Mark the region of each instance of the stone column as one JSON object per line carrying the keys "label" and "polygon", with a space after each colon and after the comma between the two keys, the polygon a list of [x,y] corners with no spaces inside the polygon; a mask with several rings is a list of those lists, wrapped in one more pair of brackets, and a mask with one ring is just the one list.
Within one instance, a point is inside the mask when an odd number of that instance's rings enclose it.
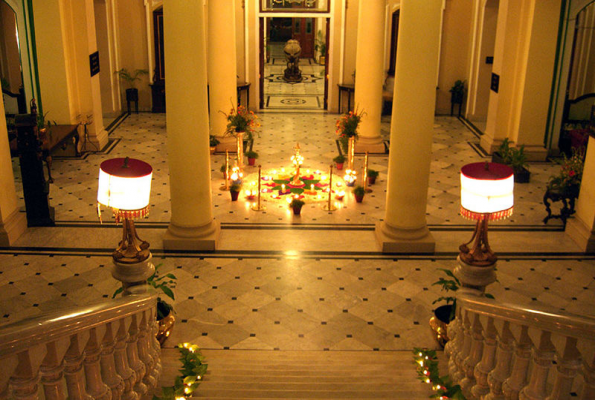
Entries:
{"label": "stone column", "polygon": [[590,137],[587,150],[580,192],[576,205],[576,213],[573,218],[569,218],[566,228],[566,232],[580,247],[584,252],[595,252],[595,138]]}
{"label": "stone column", "polygon": [[26,213],[20,213],[17,204],[17,200],[8,139],[7,127],[5,117],[4,103],[0,100],[0,247],[10,246],[27,228]]}
{"label": "stone column", "polygon": [[220,232],[220,225],[213,219],[210,181],[209,122],[207,107],[207,81],[205,33],[202,28],[205,24],[205,9],[202,2],[188,1],[172,1],[164,4],[165,34],[165,62],[168,67],[168,75],[166,81],[166,115],[168,142],[168,157],[170,173],[171,212],[171,220],[163,241],[165,249],[203,250],[215,250]]}
{"label": "stone column", "polygon": [[210,106],[210,132],[217,137],[220,143],[217,147],[217,151],[236,151],[236,139],[230,135],[224,135],[228,121],[222,111],[228,114],[232,106],[237,107],[237,88],[235,24],[235,8],[233,0],[208,1],[208,11],[209,15],[208,22],[208,74]]}
{"label": "stone column", "polygon": [[387,208],[384,220],[376,225],[376,236],[382,252],[434,252],[435,241],[428,229],[425,217],[430,170],[432,138],[436,93],[436,80],[439,56],[440,23],[442,12],[442,0],[401,0],[401,6],[393,107],[392,114],[387,193]]}
{"label": "stone column", "polygon": [[356,144],[356,152],[385,153],[385,148],[380,133],[384,73],[383,69],[384,63],[385,10],[385,0],[360,0],[359,9],[357,43],[355,91],[354,109],[367,113],[362,119],[358,130],[359,138]]}

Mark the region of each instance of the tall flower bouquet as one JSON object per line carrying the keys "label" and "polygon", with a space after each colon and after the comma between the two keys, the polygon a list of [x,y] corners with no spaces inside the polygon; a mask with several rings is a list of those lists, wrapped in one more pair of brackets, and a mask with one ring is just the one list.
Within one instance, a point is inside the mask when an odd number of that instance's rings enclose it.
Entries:
{"label": "tall flower bouquet", "polygon": [[358,112],[357,108],[355,111],[351,111],[350,110],[348,114],[344,114],[341,118],[336,121],[336,133],[339,137],[339,140],[345,153],[347,152],[348,144],[350,138],[354,137],[356,141],[358,136],[357,131],[360,122],[365,113],[364,111]]}
{"label": "tall flower bouquet", "polygon": [[252,111],[248,111],[245,107],[240,105],[236,108],[232,107],[228,115],[221,111],[220,112],[224,114],[228,122],[227,126],[226,133],[236,136],[237,132],[245,132],[246,139],[251,140],[253,139],[253,134],[256,133],[256,130],[260,125],[258,118]]}
{"label": "tall flower bouquet", "polygon": [[576,195],[578,195],[578,190],[581,183],[584,165],[585,152],[585,148],[582,147],[578,149],[573,149],[572,156],[568,158],[565,154],[563,159],[560,163],[561,167],[559,174],[551,177],[548,183],[548,189],[563,192],[576,191]]}

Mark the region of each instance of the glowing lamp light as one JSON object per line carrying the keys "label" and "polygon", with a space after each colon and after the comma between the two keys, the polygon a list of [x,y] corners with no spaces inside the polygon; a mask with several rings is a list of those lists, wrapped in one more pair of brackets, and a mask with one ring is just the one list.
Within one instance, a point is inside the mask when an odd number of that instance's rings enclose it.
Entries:
{"label": "glowing lamp light", "polygon": [[100,167],[97,198],[99,211],[100,204],[112,209],[116,222],[123,222],[123,239],[118,247],[113,253],[114,260],[121,263],[136,263],[146,260],[150,255],[149,244],[138,237],[133,220],[147,216],[149,212],[149,205],[152,175],[152,167],[146,162],[126,157],[107,160],[101,163]]}
{"label": "glowing lamp light", "polygon": [[[488,240],[488,221],[504,219],[512,215],[514,199],[513,191],[514,185],[514,173],[511,167],[495,163],[482,162],[465,165],[461,169],[461,215],[469,219],[476,220],[477,224],[472,238],[468,243],[461,245],[459,257],[467,264],[475,266],[491,266],[497,261],[497,257],[490,248]],[[467,247],[475,239],[472,248]]]}

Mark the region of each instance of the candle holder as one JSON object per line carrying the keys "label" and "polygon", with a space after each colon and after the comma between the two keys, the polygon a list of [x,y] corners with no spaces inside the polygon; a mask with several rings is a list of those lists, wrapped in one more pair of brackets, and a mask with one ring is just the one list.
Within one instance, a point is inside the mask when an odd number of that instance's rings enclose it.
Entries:
{"label": "candle holder", "polygon": [[258,188],[257,199],[257,203],[251,207],[251,210],[256,211],[262,211],[266,208],[261,205],[261,191],[262,193],[261,186],[261,180],[262,182],[261,175],[261,165],[259,165],[258,168]]}
{"label": "candle holder", "polygon": [[336,210],[337,209],[332,203],[332,179],[333,167],[334,166],[330,165],[329,178],[328,198],[328,202],[323,206],[323,210],[331,212]]}
{"label": "candle holder", "polygon": [[226,149],[225,166],[224,175],[225,183],[219,187],[219,190],[224,191],[229,191],[229,178],[228,174],[229,170],[229,153]]}

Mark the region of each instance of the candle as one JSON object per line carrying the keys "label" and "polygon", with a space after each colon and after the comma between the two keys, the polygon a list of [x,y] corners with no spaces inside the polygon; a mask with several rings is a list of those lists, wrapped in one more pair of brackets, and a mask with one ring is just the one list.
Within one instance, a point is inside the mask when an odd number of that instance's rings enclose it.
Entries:
{"label": "candle", "polygon": [[314,184],[311,184],[311,191],[312,191],[316,190],[314,188]]}

